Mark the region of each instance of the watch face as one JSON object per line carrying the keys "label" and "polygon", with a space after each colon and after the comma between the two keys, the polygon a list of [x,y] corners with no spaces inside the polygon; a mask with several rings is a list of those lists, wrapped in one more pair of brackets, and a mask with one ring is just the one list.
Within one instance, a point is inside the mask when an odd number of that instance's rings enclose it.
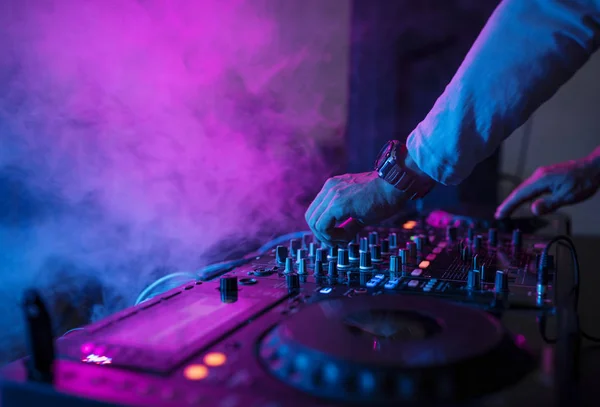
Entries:
{"label": "watch face", "polygon": [[377,170],[379,170],[390,156],[393,148],[394,148],[394,143],[390,141],[384,146],[377,157],[375,164],[376,171]]}

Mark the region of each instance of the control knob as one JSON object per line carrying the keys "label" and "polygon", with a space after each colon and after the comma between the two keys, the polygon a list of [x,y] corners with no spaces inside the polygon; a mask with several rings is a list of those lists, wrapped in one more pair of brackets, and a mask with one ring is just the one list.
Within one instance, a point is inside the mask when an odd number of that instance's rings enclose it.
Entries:
{"label": "control knob", "polygon": [[407,265],[408,263],[408,251],[405,249],[399,249],[399,253],[398,254],[402,265]]}
{"label": "control knob", "polygon": [[318,248],[317,244],[313,242],[312,241],[309,245],[309,251],[308,255],[309,257],[314,258],[316,254],[316,251]]}
{"label": "control knob", "polygon": [[397,234],[394,232],[388,235],[389,244],[389,248],[391,249],[395,249],[398,247],[397,240]]}
{"label": "control knob", "polygon": [[496,273],[495,278],[495,282],[494,291],[497,293],[505,293],[509,291],[508,280],[508,274],[501,270],[497,270]]}
{"label": "control knob", "polygon": [[336,246],[332,246],[329,248],[329,252],[327,256],[327,259],[332,260],[336,260],[338,255],[338,247]]}
{"label": "control knob", "polygon": [[301,241],[297,239],[291,239],[289,243],[289,251],[292,257],[296,255],[296,251],[302,247]]}
{"label": "control knob", "polygon": [[284,246],[280,245],[276,247],[276,259],[277,263],[284,264],[286,259],[288,256],[288,248]]}
{"label": "control knob", "polygon": [[317,276],[322,276],[324,271],[323,270],[323,262],[321,261],[315,261],[314,268],[314,275]]}
{"label": "control knob", "polygon": [[477,270],[470,270],[468,274],[467,283],[467,289],[470,290],[480,290],[481,286],[480,272]]}
{"label": "control knob", "polygon": [[299,275],[303,275],[307,273],[307,271],[306,258],[303,258],[299,260],[298,267],[298,272],[297,272]]}
{"label": "control knob", "polygon": [[294,271],[294,259],[291,257],[287,257],[286,259],[284,273],[288,274],[289,273],[293,273]]}
{"label": "control knob", "polygon": [[238,282],[237,277],[221,277],[220,280],[220,289],[221,293],[226,294],[230,294],[237,293],[238,289]]}
{"label": "control knob", "polygon": [[297,262],[298,264],[302,261],[301,260],[306,258],[306,249],[298,249],[296,253],[297,253]]}
{"label": "control knob", "polygon": [[329,261],[328,266],[328,276],[331,277],[336,277],[338,273],[337,270],[337,266],[335,261]]}
{"label": "control knob", "polygon": [[349,260],[351,261],[355,261],[359,260],[359,244],[357,243],[350,243],[348,246],[348,250]]}
{"label": "control knob", "polygon": [[316,252],[315,259],[317,261],[325,262],[327,259],[327,249],[322,248],[318,248]]}
{"label": "control knob", "polygon": [[378,244],[374,244],[370,246],[370,250],[371,258],[372,262],[381,262],[382,260],[381,246]]}
{"label": "control knob", "polygon": [[414,259],[417,255],[417,248],[415,243],[413,242],[407,242],[406,244],[406,248],[408,252],[409,257],[412,259]]}
{"label": "control knob", "polygon": [[415,238],[416,250],[416,251],[420,253],[424,251],[425,247],[427,244],[427,236],[423,235],[420,235]]}
{"label": "control knob", "polygon": [[337,264],[338,268],[346,268],[350,266],[349,255],[348,250],[346,249],[339,249],[338,251]]}
{"label": "control knob", "polygon": [[286,283],[288,290],[293,291],[298,290],[300,287],[300,276],[297,274],[291,273],[293,274],[290,274],[286,275]]}
{"label": "control knob", "polygon": [[372,264],[371,253],[369,252],[361,252],[360,254],[359,267],[361,270],[367,270],[372,269]]}
{"label": "control knob", "polygon": [[480,268],[480,266],[479,255],[475,254],[473,257],[473,270],[479,270]]}
{"label": "control knob", "polygon": [[482,244],[482,239],[483,239],[481,235],[478,235],[474,237],[473,242],[473,248],[474,252],[478,252],[481,248]]}
{"label": "control knob", "polygon": [[368,238],[361,238],[359,242],[359,251],[362,252],[367,252],[369,248]]}
{"label": "control knob", "polygon": [[388,254],[390,251],[389,240],[387,239],[382,239],[380,240],[381,250],[382,254]]}
{"label": "control knob", "polygon": [[400,258],[397,256],[392,255],[391,257],[390,255],[390,272],[394,274],[400,272],[401,270]]}
{"label": "control knob", "polygon": [[378,232],[374,231],[372,232],[370,232],[369,235],[368,239],[369,245],[378,244],[379,236],[378,237]]}

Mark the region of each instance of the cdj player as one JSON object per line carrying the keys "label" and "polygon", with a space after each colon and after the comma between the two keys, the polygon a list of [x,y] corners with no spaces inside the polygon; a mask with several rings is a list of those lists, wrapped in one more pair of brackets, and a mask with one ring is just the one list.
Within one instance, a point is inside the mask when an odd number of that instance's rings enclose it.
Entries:
{"label": "cdj player", "polygon": [[322,249],[309,233],[277,246],[226,273],[178,287],[54,341],[43,336],[43,303],[35,295],[29,299],[32,356],[4,367],[0,405],[4,407],[32,405],[57,406],[207,406],[226,407],[331,406],[556,406],[576,403],[577,387],[578,327],[567,306],[557,306],[556,275],[570,273],[569,254],[556,244],[556,250],[547,250],[548,239],[516,229],[480,228],[477,224],[439,215],[405,220],[397,228],[366,228],[348,246]]}

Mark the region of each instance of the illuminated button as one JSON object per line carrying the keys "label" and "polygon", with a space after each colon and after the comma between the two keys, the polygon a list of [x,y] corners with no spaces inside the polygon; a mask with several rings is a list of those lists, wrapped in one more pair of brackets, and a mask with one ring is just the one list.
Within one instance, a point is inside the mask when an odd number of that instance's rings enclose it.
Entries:
{"label": "illuminated button", "polygon": [[322,288],[319,292],[322,294],[330,294],[332,292],[332,288],[330,287],[324,287],[326,288]]}
{"label": "illuminated button", "polygon": [[435,260],[436,256],[436,254],[432,254],[434,253],[430,254],[426,257],[426,260],[430,262],[434,260]]}
{"label": "illuminated button", "polygon": [[204,360],[205,365],[212,367],[216,367],[221,366],[225,364],[227,359],[226,355],[220,352],[213,352],[206,354],[203,360]]}
{"label": "illuminated button", "polygon": [[408,287],[409,287],[413,288],[418,286],[419,284],[419,280],[412,280],[408,283]]}
{"label": "illuminated button", "polygon": [[447,242],[445,241],[443,241],[439,243],[438,246],[438,247],[443,248],[445,248],[447,246]]}
{"label": "illuminated button", "polygon": [[431,291],[432,287],[432,286],[427,285],[423,287],[423,291],[426,292],[427,292]]}
{"label": "illuminated button", "polygon": [[384,288],[389,289],[393,289],[397,287],[399,283],[400,279],[398,278],[392,278],[394,279],[390,279],[384,286]]}
{"label": "illuminated button", "polygon": [[373,277],[373,280],[383,280],[385,277],[386,276],[382,274],[378,274]]}
{"label": "illuminated button", "polygon": [[422,269],[426,269],[428,266],[429,268],[430,262],[426,260],[419,262],[419,268]]}
{"label": "illuminated button", "polygon": [[412,276],[420,276],[422,274],[422,270],[420,269],[414,269],[411,273]]}
{"label": "illuminated button", "polygon": [[438,254],[442,252],[442,248],[438,247],[435,248],[431,251],[435,254]]}
{"label": "illuminated button", "polygon": [[417,236],[414,236],[414,235],[410,237],[410,240],[414,242],[417,238]]}
{"label": "illuminated button", "polygon": [[371,288],[375,287],[381,283],[381,280],[373,278],[374,279],[372,279],[366,283],[366,286]]}
{"label": "illuminated button", "polygon": [[184,377],[189,380],[201,380],[205,379],[208,375],[209,371],[207,367],[203,365],[190,365],[185,368],[184,373]]}

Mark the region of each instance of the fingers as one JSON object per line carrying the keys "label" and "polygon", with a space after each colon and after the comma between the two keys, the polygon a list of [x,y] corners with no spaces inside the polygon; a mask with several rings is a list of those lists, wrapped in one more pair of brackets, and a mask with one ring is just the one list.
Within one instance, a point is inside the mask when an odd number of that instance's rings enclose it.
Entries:
{"label": "fingers", "polygon": [[547,197],[538,199],[532,203],[531,208],[532,212],[537,216],[549,214],[554,212],[561,207],[569,203],[556,196],[552,195]]}
{"label": "fingers", "polygon": [[541,177],[534,175],[526,180],[513,191],[499,206],[496,211],[495,216],[496,219],[505,218],[509,216],[521,205],[526,202],[538,197],[543,194],[550,191],[550,186],[551,186],[546,177]]}

